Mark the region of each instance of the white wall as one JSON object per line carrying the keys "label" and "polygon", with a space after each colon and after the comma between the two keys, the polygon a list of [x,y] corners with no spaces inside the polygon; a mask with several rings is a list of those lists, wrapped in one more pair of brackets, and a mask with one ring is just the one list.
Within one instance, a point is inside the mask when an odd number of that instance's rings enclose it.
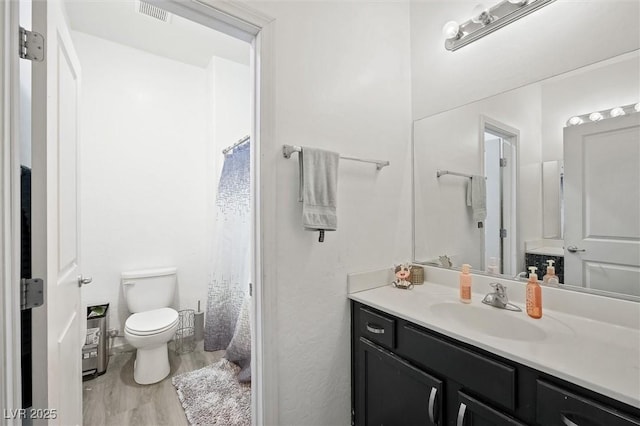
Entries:
{"label": "white wall", "polygon": [[[624,0],[558,0],[527,16],[454,52],[445,50],[441,29],[446,22],[452,20],[463,22],[470,18],[472,8],[479,2],[474,0],[446,1],[442,0],[413,0],[411,4],[411,41],[413,85],[413,118],[417,119],[508,90],[636,49],[640,48],[640,2]],[[486,2],[487,7],[495,2]]]}
{"label": "white wall", "polygon": [[74,32],[73,37],[83,71],[81,117],[81,239],[83,270],[93,277],[93,283],[83,288],[83,299],[87,304],[111,302],[111,327],[122,329],[128,313],[120,285],[120,271],[161,266],[176,266],[178,270],[177,307],[195,307],[196,299],[206,299],[206,203],[207,185],[206,142],[206,74],[204,69],[163,58],[79,32]]}
{"label": "white wall", "polygon": [[[322,2],[260,2],[251,4],[274,18],[275,82],[275,144],[262,147],[262,167],[276,172],[276,186],[263,189],[262,197],[275,197],[278,208],[276,216],[264,218],[276,238],[264,240],[265,250],[275,251],[277,279],[262,285],[277,287],[277,364],[265,367],[278,372],[279,425],[346,425],[350,423],[350,321],[346,282],[346,273],[377,268],[411,258],[410,100],[409,9],[407,2]],[[289,161],[282,157],[281,144],[295,144],[335,150],[346,155],[390,160],[392,165],[378,172],[373,165],[342,160],[339,171],[338,231],[327,233],[325,243],[317,243],[318,233],[303,231],[301,223],[301,205],[297,202],[298,170],[296,154]]]}
{"label": "white wall", "polygon": [[519,266],[523,255],[523,241],[539,238],[541,231],[541,173],[540,169],[541,149],[541,106],[539,85],[531,85],[420,120],[415,121],[414,135],[416,166],[416,259],[430,261],[444,254],[451,256],[455,267],[468,262],[475,269],[484,270],[486,265],[479,264],[483,229],[479,229],[472,220],[470,208],[466,206],[466,191],[467,179],[448,175],[436,178],[436,170],[441,169],[470,174],[483,174],[483,157],[481,141],[485,132],[480,127],[480,119],[482,115],[521,131],[518,149],[519,166],[518,207],[521,221],[519,225],[520,241],[516,258]]}
{"label": "white wall", "polygon": [[[212,142],[207,144],[208,170],[209,180],[216,183],[209,187],[210,193],[207,198],[209,201],[208,208],[211,213],[209,217],[214,217],[217,192],[217,187],[224,162],[224,156],[222,150],[232,145],[245,136],[250,135],[251,129],[251,89],[250,70],[249,66],[241,64],[222,58],[213,56],[206,69],[208,101],[207,114],[207,132]],[[213,227],[213,221],[209,221],[210,227]]]}
{"label": "white wall", "polygon": [[249,66],[218,57],[213,57],[207,68],[207,78],[211,80],[212,104],[211,108],[213,128],[213,136],[216,147],[221,147],[216,156],[223,159],[221,150],[231,145],[250,133],[251,125],[250,105],[251,99],[250,71]]}

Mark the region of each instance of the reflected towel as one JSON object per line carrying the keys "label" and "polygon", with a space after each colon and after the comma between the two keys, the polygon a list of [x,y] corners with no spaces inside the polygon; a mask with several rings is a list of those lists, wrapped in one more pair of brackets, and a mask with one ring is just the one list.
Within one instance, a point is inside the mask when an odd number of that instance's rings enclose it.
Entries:
{"label": "reflected towel", "polygon": [[467,187],[467,206],[471,206],[474,222],[484,222],[487,216],[486,203],[486,181],[484,176],[473,175]]}
{"label": "reflected towel", "polygon": [[311,148],[302,147],[299,157],[300,175],[300,188],[299,199],[303,204],[303,225],[306,230],[314,231],[318,230],[335,231],[337,227],[337,216],[336,212],[337,202],[337,186],[339,154],[334,152]]}

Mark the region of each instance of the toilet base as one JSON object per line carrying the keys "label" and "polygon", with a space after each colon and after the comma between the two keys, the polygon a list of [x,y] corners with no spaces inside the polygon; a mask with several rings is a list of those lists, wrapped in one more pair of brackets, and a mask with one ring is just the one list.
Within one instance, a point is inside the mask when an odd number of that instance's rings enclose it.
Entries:
{"label": "toilet base", "polygon": [[134,366],[134,379],[136,383],[145,385],[159,382],[168,376],[170,372],[167,343],[151,348],[137,348],[136,358]]}

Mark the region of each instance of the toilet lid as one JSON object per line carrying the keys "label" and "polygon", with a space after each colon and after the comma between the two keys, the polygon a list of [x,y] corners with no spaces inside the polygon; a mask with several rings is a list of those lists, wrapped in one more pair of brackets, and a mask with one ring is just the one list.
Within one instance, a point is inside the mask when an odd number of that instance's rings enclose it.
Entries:
{"label": "toilet lid", "polygon": [[126,320],[125,327],[130,334],[145,335],[159,333],[175,325],[178,321],[178,312],[170,308],[162,308],[133,314]]}

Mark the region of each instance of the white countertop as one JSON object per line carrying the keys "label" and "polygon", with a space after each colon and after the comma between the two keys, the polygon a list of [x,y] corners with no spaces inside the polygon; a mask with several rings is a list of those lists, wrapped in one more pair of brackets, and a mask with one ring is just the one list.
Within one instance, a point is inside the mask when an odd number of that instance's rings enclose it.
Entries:
{"label": "white countertop", "polygon": [[564,250],[563,248],[543,246],[544,247],[540,247],[533,249],[526,250],[526,253],[534,254],[538,254],[552,256],[564,256]]}
{"label": "white countertop", "polygon": [[[409,290],[399,290],[390,285],[349,293],[349,298],[445,335],[538,370],[555,376],[633,406],[640,408],[640,329],[623,326],[552,310],[543,308],[543,317],[537,320],[527,317],[522,303],[515,302],[524,312],[502,311],[506,325],[510,317],[517,316],[521,320],[528,321],[543,330],[546,338],[536,341],[509,339],[487,335],[457,321],[447,320],[431,311],[432,306],[447,302],[458,303],[458,289],[454,286],[426,282]],[[499,310],[481,303],[484,293],[473,292],[472,309]],[[502,324],[496,323],[498,331]],[[543,287],[543,303],[544,294],[547,289]]]}
{"label": "white countertop", "polygon": [[539,240],[525,241],[525,253],[537,254],[553,256],[564,256],[564,240],[554,239],[543,239]]}

